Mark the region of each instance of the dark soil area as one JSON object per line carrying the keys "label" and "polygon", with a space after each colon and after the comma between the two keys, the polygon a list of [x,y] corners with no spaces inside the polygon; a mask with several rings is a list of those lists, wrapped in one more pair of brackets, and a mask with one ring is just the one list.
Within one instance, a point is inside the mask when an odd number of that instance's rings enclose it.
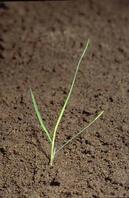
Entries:
{"label": "dark soil area", "polygon": [[[79,0],[77,1],[60,1],[30,2],[26,3],[20,2],[12,2],[0,3],[0,198],[125,198],[129,197],[129,0]],[[53,128],[61,107],[68,92],[70,83],[73,77],[77,62],[88,38],[92,41],[87,55],[84,59],[79,71],[74,90],[64,117],[58,131],[57,145],[61,145],[65,139],[68,139],[89,123],[100,110],[105,110],[103,115],[95,124],[57,155],[53,167],[49,167],[49,161],[50,149],[46,137],[44,137],[34,113],[29,89],[32,88],[34,92],[44,119],[49,129]]]}

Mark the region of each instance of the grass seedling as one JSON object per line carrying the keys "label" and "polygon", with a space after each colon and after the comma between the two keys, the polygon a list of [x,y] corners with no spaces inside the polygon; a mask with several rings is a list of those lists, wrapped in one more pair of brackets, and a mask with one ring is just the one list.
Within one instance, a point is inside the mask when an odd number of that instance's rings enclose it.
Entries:
{"label": "grass seedling", "polygon": [[76,69],[71,85],[69,92],[62,108],[58,117],[56,124],[52,133],[48,130],[41,116],[40,112],[38,108],[38,106],[33,93],[30,89],[32,101],[35,112],[39,122],[42,130],[45,135],[46,133],[47,138],[51,148],[50,155],[50,164],[52,167],[54,159],[56,154],[60,151],[67,145],[71,142],[81,134],[88,128],[102,115],[104,111],[101,111],[88,125],[81,130],[77,134],[73,135],[73,137],[67,141],[60,147],[57,149],[56,150],[55,144],[57,131],[60,123],[61,123],[63,115],[69,100],[75,83],[78,71],[83,58],[88,48],[89,44],[89,40],[88,40],[85,47],[83,52],[80,58],[76,67]]}

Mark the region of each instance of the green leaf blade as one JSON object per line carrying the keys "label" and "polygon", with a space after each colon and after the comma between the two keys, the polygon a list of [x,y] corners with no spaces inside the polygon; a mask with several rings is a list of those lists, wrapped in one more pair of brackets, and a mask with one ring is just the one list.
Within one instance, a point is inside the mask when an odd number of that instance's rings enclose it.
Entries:
{"label": "green leaf blade", "polygon": [[79,68],[83,58],[88,48],[90,41],[88,40],[83,51],[83,53],[82,53],[80,58],[76,67],[76,69],[71,85],[70,89],[64,104],[62,108],[56,123],[54,130],[52,139],[51,154],[51,160],[50,164],[52,165],[54,157],[54,150],[56,135],[58,127],[61,121],[65,110],[71,95],[76,79]]}
{"label": "green leaf blade", "polygon": [[41,127],[43,131],[43,133],[44,131],[48,139],[49,143],[52,143],[52,138],[51,140],[50,134],[44,123],[44,121],[42,119],[41,115],[39,111],[38,106],[35,99],[34,95],[31,89],[30,90],[31,96],[34,109],[39,122]]}
{"label": "green leaf blade", "polygon": [[69,100],[71,96],[72,92],[76,79],[79,68],[83,58],[88,48],[90,41],[88,40],[85,47],[83,52],[78,62],[75,73],[73,78],[69,92],[62,108],[60,113],[55,127],[55,131],[57,131],[57,129],[61,121],[65,110]]}
{"label": "green leaf blade", "polygon": [[70,139],[59,148],[55,153],[59,152],[61,150],[67,145],[75,139],[80,135],[88,128],[104,113],[104,111],[101,111],[90,123],[76,134]]}

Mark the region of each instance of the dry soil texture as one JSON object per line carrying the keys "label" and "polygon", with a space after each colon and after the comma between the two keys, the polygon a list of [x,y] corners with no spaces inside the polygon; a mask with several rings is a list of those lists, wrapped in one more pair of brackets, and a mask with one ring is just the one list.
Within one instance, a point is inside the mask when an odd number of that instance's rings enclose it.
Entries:
{"label": "dry soil texture", "polygon": [[[85,1],[79,0],[75,1],[23,2],[12,2],[0,3],[0,197],[3,198],[129,198],[129,0],[89,0]],[[29,89],[32,88],[34,92],[44,119],[48,128],[52,130],[60,110],[68,91],[75,69],[79,57],[84,48],[84,44],[89,37],[91,41],[91,45],[79,71],[78,76],[74,90],[63,120],[58,131],[57,146],[61,145],[64,141],[80,130],[84,126],[101,110],[105,111],[102,117],[82,135],[57,155],[53,167],[49,167],[49,161],[50,149],[46,139],[43,135],[36,118],[33,109]]]}

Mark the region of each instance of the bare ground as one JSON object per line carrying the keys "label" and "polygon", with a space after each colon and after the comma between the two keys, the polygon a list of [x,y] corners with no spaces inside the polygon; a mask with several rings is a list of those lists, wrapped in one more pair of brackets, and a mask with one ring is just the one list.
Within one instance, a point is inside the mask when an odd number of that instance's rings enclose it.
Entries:
{"label": "bare ground", "polygon": [[[101,1],[89,0],[85,1],[79,0],[77,1],[67,1],[33,2],[24,3],[20,2],[6,3],[0,3],[0,198],[125,198],[129,197],[129,1],[125,0],[101,0]],[[59,153],[54,162],[54,167],[49,167],[49,147],[46,139],[43,135],[34,114],[29,89],[31,87],[35,94],[44,118],[49,129],[52,129],[69,87],[71,81],[74,73],[76,64],[88,37],[91,41],[91,45],[87,55],[82,64],[78,76],[73,94],[60,127],[58,131],[57,144],[60,145],[83,127],[101,110],[105,111],[104,115],[90,128],[85,133]]]}

